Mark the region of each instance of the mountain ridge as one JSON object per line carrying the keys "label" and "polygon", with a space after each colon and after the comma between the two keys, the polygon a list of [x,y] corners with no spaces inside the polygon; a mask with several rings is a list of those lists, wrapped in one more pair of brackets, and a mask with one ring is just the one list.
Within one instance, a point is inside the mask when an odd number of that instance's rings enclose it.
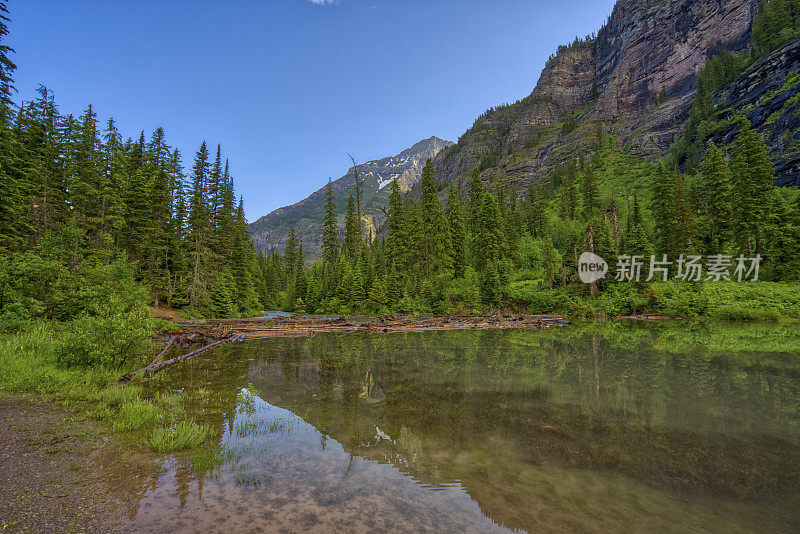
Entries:
{"label": "mountain ridge", "polygon": [[[363,182],[362,193],[365,229],[375,234],[385,218],[382,209],[388,201],[389,185],[396,179],[403,192],[410,190],[420,179],[425,162],[453,143],[435,136],[417,142],[395,155],[365,162],[349,168],[345,175],[332,182],[340,230],[344,225],[344,216],[349,195],[355,195],[355,168]],[[274,249],[280,249],[284,246],[290,227],[294,226],[299,239],[303,242],[304,250],[309,256],[316,257],[321,253],[321,231],[326,187],[324,185],[305,198],[291,205],[278,208],[249,224],[250,234],[257,249],[265,252]]]}
{"label": "mountain ridge", "polygon": [[[434,162],[437,179],[444,184],[466,180],[474,168],[478,167],[485,182],[498,172],[505,172],[509,186],[521,189],[531,182],[544,182],[555,167],[579,156],[592,154],[598,133],[617,135],[620,147],[632,154],[650,159],[663,156],[682,132],[682,128],[689,115],[699,72],[707,59],[724,50],[738,52],[747,49],[758,0],[619,0],[595,38],[563,46],[548,60],[532,93],[518,102],[491,109],[476,120],[456,145],[441,153]],[[658,103],[662,94],[667,101]]]}

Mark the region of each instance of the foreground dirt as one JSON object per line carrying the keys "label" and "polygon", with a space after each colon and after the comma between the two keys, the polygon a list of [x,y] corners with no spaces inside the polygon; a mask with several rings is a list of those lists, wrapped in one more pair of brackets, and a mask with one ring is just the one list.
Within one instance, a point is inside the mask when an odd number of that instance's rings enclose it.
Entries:
{"label": "foreground dirt", "polygon": [[136,495],[120,490],[118,482],[126,477],[145,478],[154,470],[130,449],[103,434],[101,426],[67,409],[52,405],[42,399],[24,398],[0,394],[0,532],[116,532],[122,529],[138,500]]}

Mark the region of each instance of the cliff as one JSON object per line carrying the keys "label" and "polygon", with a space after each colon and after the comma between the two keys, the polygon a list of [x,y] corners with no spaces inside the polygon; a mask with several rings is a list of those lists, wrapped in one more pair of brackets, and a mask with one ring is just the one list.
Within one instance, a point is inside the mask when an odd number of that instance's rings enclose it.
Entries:
{"label": "cliff", "polygon": [[600,133],[617,135],[621,147],[636,155],[651,158],[663,155],[680,133],[690,111],[698,73],[708,58],[723,50],[736,52],[747,49],[758,0],[620,0],[595,39],[562,47],[547,63],[533,92],[519,102],[491,110],[479,118],[454,147],[442,152],[435,162],[437,178],[444,183],[463,179],[477,166],[485,179],[502,170],[511,184],[520,187],[532,181],[543,181],[555,166],[582,155],[589,155],[596,146]]}

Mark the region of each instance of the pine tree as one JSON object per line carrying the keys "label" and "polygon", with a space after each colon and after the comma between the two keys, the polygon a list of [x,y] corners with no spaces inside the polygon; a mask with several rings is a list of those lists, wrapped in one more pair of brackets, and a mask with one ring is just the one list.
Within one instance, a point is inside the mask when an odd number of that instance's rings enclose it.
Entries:
{"label": "pine tree", "polygon": [[669,232],[670,236],[671,246],[670,250],[673,255],[695,251],[696,238],[697,230],[695,217],[690,204],[687,198],[685,181],[683,176],[676,166],[672,174],[673,184],[673,192],[672,197],[674,205],[675,220],[672,227]]}
{"label": "pine tree", "polygon": [[360,227],[354,198],[352,195],[348,198],[347,213],[346,211],[345,224],[344,251],[352,258],[357,257],[360,244]]}
{"label": "pine tree", "polygon": [[569,175],[565,177],[564,182],[560,189],[560,211],[563,219],[574,219],[577,217],[579,208],[578,201],[578,189],[574,175]]}
{"label": "pine tree", "polygon": [[24,203],[23,196],[19,183],[14,177],[12,170],[15,165],[14,158],[14,142],[10,127],[14,117],[12,95],[15,90],[13,76],[16,66],[10,58],[10,54],[15,51],[5,42],[8,34],[8,22],[6,2],[0,0],[0,200],[0,249],[16,247],[22,240],[22,233],[19,227],[19,222]]}
{"label": "pine tree", "polygon": [[103,233],[116,239],[125,225],[125,206],[123,200],[124,186],[126,178],[124,173],[125,155],[121,137],[117,129],[114,119],[110,118],[107,123],[103,138],[102,154],[103,166],[103,185],[101,215]]}
{"label": "pine tree", "polygon": [[422,213],[419,204],[410,199],[406,199],[404,203],[405,225],[404,229],[406,242],[403,248],[404,253],[402,270],[404,277],[404,281],[410,281],[417,284],[421,281],[422,269],[420,264],[423,252],[423,241],[421,237],[423,230],[423,226]]}
{"label": "pine tree", "polygon": [[702,166],[701,183],[702,196],[701,207],[701,212],[707,223],[708,229],[708,251],[721,254],[727,242],[730,224],[731,210],[731,185],[729,169],[722,151],[712,142]]}
{"label": "pine tree", "polygon": [[502,247],[503,237],[502,218],[500,208],[496,198],[490,193],[484,193],[484,200],[480,211],[479,228],[479,232],[476,237],[477,249],[480,253],[476,257],[478,267],[482,271],[491,265],[496,275],[496,264],[502,259]]}
{"label": "pine tree", "polygon": [[326,189],[326,200],[324,209],[323,230],[322,234],[323,246],[323,261],[330,264],[334,262],[338,253],[338,232],[336,208],[332,184],[329,179]]}
{"label": "pine tree", "polygon": [[449,250],[449,231],[447,225],[447,220],[441,206],[436,189],[432,163],[429,158],[424,168],[421,181],[422,193],[421,204],[422,226],[422,232],[420,236],[422,241],[422,262],[428,274],[437,274],[449,268],[450,264]]}
{"label": "pine tree", "polygon": [[481,272],[481,294],[483,302],[487,305],[494,306],[499,303],[500,293],[500,285],[501,285],[497,267],[497,262],[491,261],[486,263]]}
{"label": "pine tree", "polygon": [[197,307],[205,291],[205,275],[204,268],[209,254],[207,242],[209,232],[210,221],[206,193],[206,188],[209,171],[208,152],[205,140],[201,145],[195,157],[191,178],[192,182],[191,186],[188,222],[189,237],[193,259],[191,281],[189,285],[189,293],[190,303],[193,307]]}
{"label": "pine tree", "polygon": [[396,180],[392,181],[386,224],[387,236],[387,256],[390,270],[401,269],[404,264],[404,260],[407,255],[406,250],[407,243],[406,238],[406,224],[403,198]]}
{"label": "pine tree", "polygon": [[633,198],[633,208],[627,219],[623,250],[628,255],[639,255],[647,257],[653,254],[653,249],[648,239],[644,229],[640,205],[638,200],[638,196],[634,193]]}
{"label": "pine tree", "polygon": [[217,214],[217,225],[216,232],[218,236],[217,245],[217,253],[225,259],[230,259],[234,253],[232,246],[233,237],[237,232],[237,223],[234,205],[235,199],[233,179],[230,173],[230,169],[229,162],[226,160],[220,184],[220,203]]}
{"label": "pine tree", "polygon": [[658,253],[671,254],[675,252],[677,247],[675,236],[675,223],[677,216],[675,205],[675,182],[672,174],[664,163],[659,162],[653,185],[653,193],[652,210],[657,232],[656,241]]}
{"label": "pine tree", "polygon": [[545,201],[543,187],[537,184],[531,183],[529,187],[528,194],[525,200],[525,210],[527,227],[530,234],[534,237],[543,237],[545,233],[546,216],[545,213]]}
{"label": "pine tree", "polygon": [[100,194],[103,188],[102,179],[100,172],[100,145],[96,114],[91,105],[85,110],[78,127],[70,187],[69,185],[71,206],[78,225],[91,239],[95,240],[102,222],[100,215]]}
{"label": "pine tree", "polygon": [[469,227],[472,234],[477,235],[479,231],[480,223],[480,212],[483,205],[485,189],[484,189],[479,170],[476,168],[473,172],[470,185],[468,205],[468,209]]}
{"label": "pine tree", "polygon": [[774,169],[766,146],[760,135],[752,129],[749,121],[745,121],[737,137],[735,148],[735,155],[732,166],[734,199],[734,231],[739,252],[756,253],[763,253],[763,224],[775,180]]}
{"label": "pine tree", "polygon": [[170,161],[171,149],[166,143],[165,134],[162,128],[156,128],[147,147],[147,172],[150,176],[150,189],[148,197],[149,211],[146,268],[146,278],[155,294],[157,299],[166,298],[167,289],[171,276],[168,263],[170,232],[170,220],[172,213],[172,186],[168,168]]}
{"label": "pine tree", "polygon": [[467,262],[467,239],[465,219],[461,200],[456,192],[455,188],[451,186],[448,194],[447,211],[448,225],[450,232],[450,237],[454,275],[457,278],[463,278]]}
{"label": "pine tree", "polygon": [[583,209],[584,217],[588,218],[591,217],[595,210],[600,208],[600,196],[596,177],[591,165],[586,165],[584,173],[583,186]]}
{"label": "pine tree", "polygon": [[186,252],[186,224],[187,216],[186,187],[181,158],[179,150],[175,149],[170,156],[169,170],[172,184],[173,212],[170,228],[172,233],[169,250],[172,275],[167,294],[167,305],[171,306],[174,297],[187,271]]}

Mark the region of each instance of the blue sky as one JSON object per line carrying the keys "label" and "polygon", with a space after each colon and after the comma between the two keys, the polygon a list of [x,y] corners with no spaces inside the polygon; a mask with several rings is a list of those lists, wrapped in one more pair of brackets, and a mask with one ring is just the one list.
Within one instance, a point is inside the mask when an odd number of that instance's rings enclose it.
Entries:
{"label": "blue sky", "polygon": [[522,98],[531,92],[548,56],[561,44],[597,30],[611,11],[614,0],[251,0],[9,0],[12,22],[9,44],[16,48],[18,98],[31,99],[39,82],[53,90],[62,113],[79,113],[91,102],[103,121],[112,114],[127,137],[163,126],[169,143],[181,149],[187,166],[203,138],[211,145],[221,144],[230,161],[238,192],[244,195],[247,218],[251,221],[278,207],[295,202],[347,170],[349,151],[361,162],[395,154],[432,134],[455,141],[486,108]]}

